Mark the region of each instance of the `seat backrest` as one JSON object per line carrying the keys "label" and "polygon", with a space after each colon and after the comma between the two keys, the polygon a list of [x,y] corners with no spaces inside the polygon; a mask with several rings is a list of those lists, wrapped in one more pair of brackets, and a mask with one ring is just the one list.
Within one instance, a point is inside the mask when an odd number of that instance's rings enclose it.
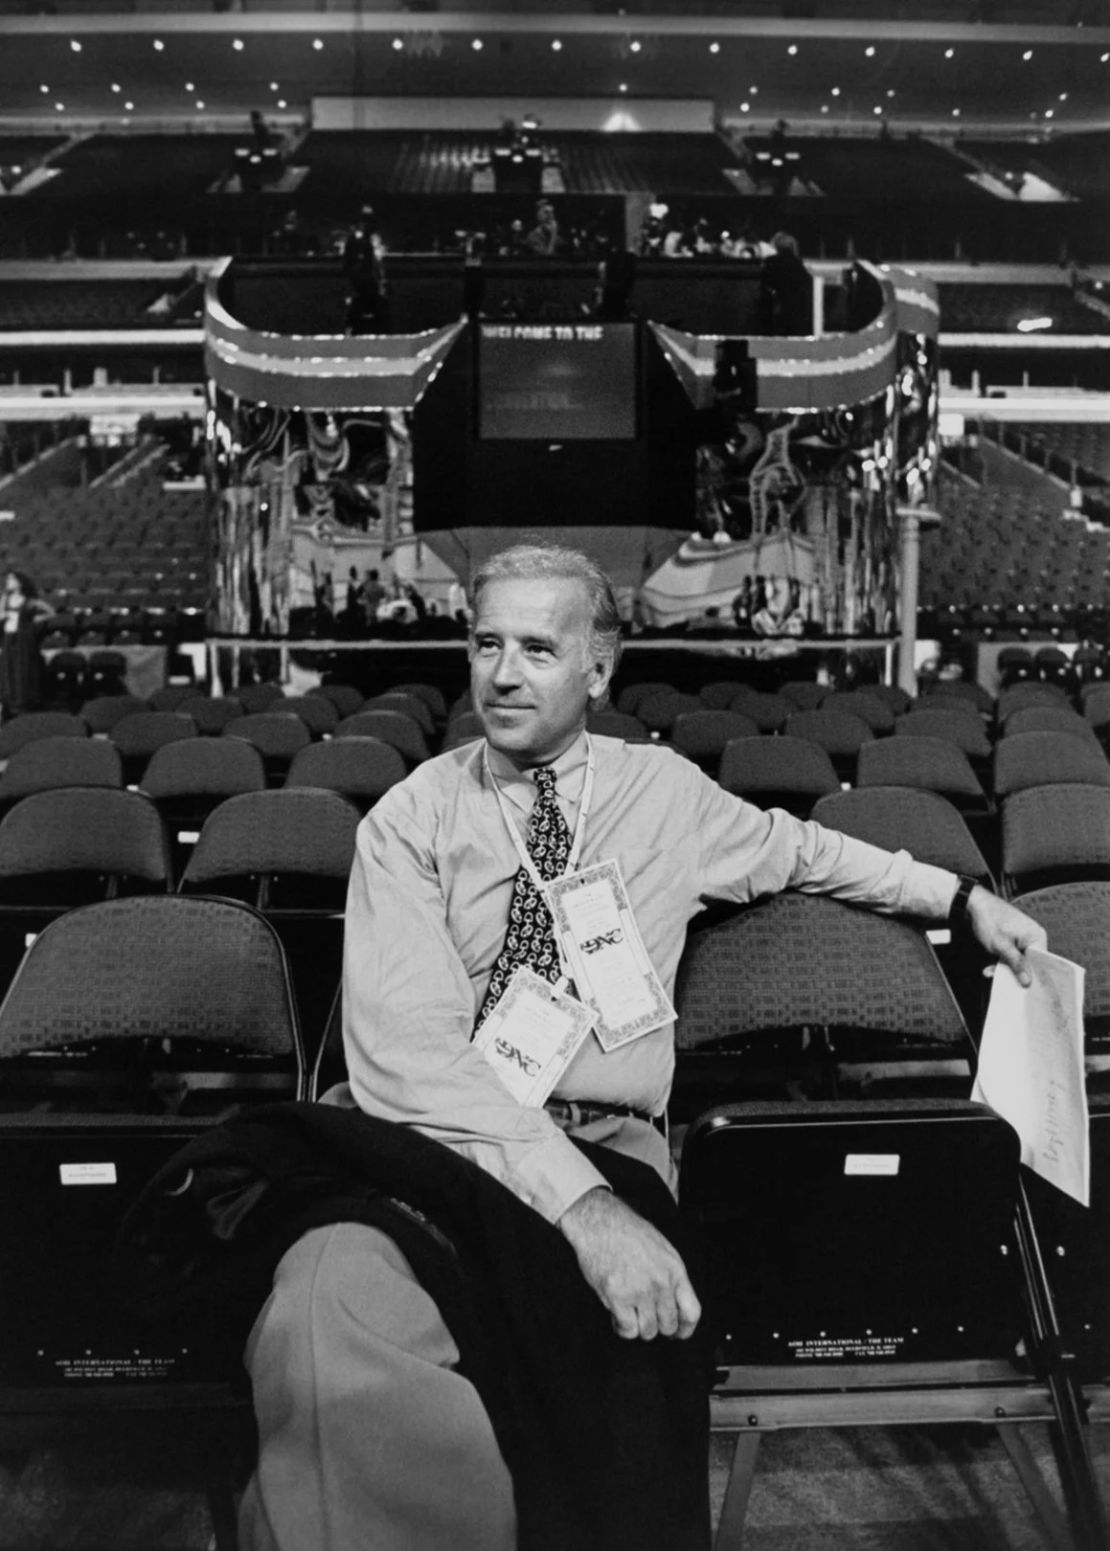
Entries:
{"label": "seat backrest", "polygon": [[122,766],[119,751],[106,740],[63,736],[51,736],[26,744],[12,756],[0,777],[0,802],[9,802],[33,792],[70,785],[117,787],[122,786]]}
{"label": "seat backrest", "polygon": [[81,715],[92,733],[107,733],[123,717],[149,709],[148,703],[139,697],[129,693],[101,695],[86,701],[81,709]]}
{"label": "seat backrest", "polygon": [[361,709],[365,711],[396,711],[408,716],[417,723],[427,739],[434,736],[435,724],[431,709],[426,700],[419,695],[401,690],[391,690],[367,698]]}
{"label": "seat backrest", "polygon": [[351,869],[359,811],[336,792],[306,787],[253,792],[231,797],[219,805],[206,820],[181,882],[184,890],[194,889],[219,878],[282,874],[345,879]]}
{"label": "seat backrest", "polygon": [[254,746],[245,740],[195,737],[172,741],[155,750],[146,767],[142,780],[142,789],[155,800],[191,794],[228,796],[265,789],[266,779],[262,756]]}
{"label": "seat backrest", "polygon": [[319,696],[306,695],[302,696],[288,696],[279,701],[275,701],[268,709],[270,714],[296,715],[302,720],[313,737],[319,738],[334,731],[339,721],[339,713],[329,700]]}
{"label": "seat backrest", "polygon": [[425,702],[437,722],[444,722],[448,714],[446,701],[443,692],[437,685],[421,681],[399,683],[389,693],[402,693],[417,696]]}
{"label": "seat backrest", "polygon": [[862,690],[843,692],[832,692],[822,701],[820,709],[853,715],[863,720],[874,733],[888,733],[894,728],[895,715],[894,710],[879,697]]}
{"label": "seat backrest", "polygon": [[1002,724],[1001,731],[1004,737],[1030,731],[1063,732],[1098,740],[1091,725],[1075,711],[1067,706],[1049,705],[1051,704],[1020,706],[1011,712]]}
{"label": "seat backrest", "polygon": [[699,711],[685,712],[676,718],[671,730],[671,740],[674,746],[692,758],[717,761],[728,743],[737,738],[760,736],[756,722],[736,711],[704,709]]}
{"label": "seat backrest", "polygon": [[235,696],[241,703],[245,712],[249,714],[257,714],[265,711],[276,701],[285,697],[281,685],[271,682],[242,686],[235,691]]}
{"label": "seat backrest", "polygon": [[818,800],[809,816],[818,823],[891,851],[907,849],[916,859],[976,878],[993,887],[990,869],[961,814],[946,798],[931,790],[861,784],[857,789],[830,794]]}
{"label": "seat backrest", "polygon": [[895,736],[926,737],[946,740],[971,758],[986,759],[990,754],[992,746],[981,720],[975,713],[959,710],[931,709],[923,705],[895,719]]}
{"label": "seat backrest", "polygon": [[364,696],[361,690],[350,684],[338,683],[334,684],[324,684],[312,692],[328,700],[335,708],[340,718],[351,715],[360,709],[364,701]]}
{"label": "seat backrest", "polygon": [[115,1042],[178,1040],[288,1059],[303,1071],[300,1036],[283,953],[277,934],[257,912],[232,900],[154,895],[100,902],[68,912],[45,927],[32,944],[0,1008],[0,1057]]}
{"label": "seat backrest", "polygon": [[753,720],[761,733],[780,732],[789,717],[796,708],[784,695],[763,692],[744,686],[730,703],[730,709]]}
{"label": "seat backrest", "polygon": [[71,713],[59,711],[25,712],[5,724],[0,730],[0,760],[6,760],[27,743],[49,736],[64,736],[86,738],[90,735],[90,729],[84,719]]}
{"label": "seat backrest", "polygon": [[[600,735],[635,741],[646,739],[647,730],[642,722],[633,715],[607,708],[590,714],[587,723],[589,731]],[[459,718],[452,726],[451,731],[456,737],[460,730],[481,734],[480,724],[475,716],[472,721]],[[458,722],[464,722],[461,730]]]}
{"label": "seat backrest", "polygon": [[77,872],[102,874],[119,880],[128,879],[165,890],[170,886],[170,862],[167,838],[158,811],[147,797],[135,792],[103,787],[67,787],[33,793],[23,798],[0,820],[0,897],[12,899],[12,879]]}
{"label": "seat backrest", "polygon": [[266,712],[248,713],[227,723],[221,736],[240,738],[252,743],[264,757],[291,759],[296,752],[311,741],[311,734],[299,717]]}
{"label": "seat backrest", "polygon": [[966,1025],[925,935],[907,923],[854,908],[826,897],[785,893],[735,913],[722,922],[690,934],[680,966],[676,988],[677,1043],[683,1050],[787,1028],[834,1026],[947,1044],[963,1044],[967,1036]]}
{"label": "seat backrest", "polygon": [[418,723],[404,712],[388,709],[362,710],[340,722],[334,735],[337,739],[352,736],[376,738],[391,744],[401,752],[411,766],[421,762],[429,757],[429,749],[423,732]]}
{"label": "seat backrest", "polygon": [[192,717],[201,735],[210,736],[219,735],[228,723],[246,714],[240,701],[234,697],[213,697],[194,694],[181,702],[175,707],[180,713]]}
{"label": "seat backrest", "polygon": [[1063,783],[1079,783],[1110,786],[1110,763],[1101,749],[1089,740],[1071,733],[1034,731],[1001,738],[994,750],[994,789],[996,796],[1001,797],[1029,786]]}
{"label": "seat backrest", "polygon": [[1029,787],[1012,793],[1002,804],[1002,872],[1012,885],[1029,889],[1051,880],[1037,875],[1052,874],[1055,882],[1105,877],[1110,873],[1110,787],[1063,783],[1042,787]]}
{"label": "seat backrest", "polygon": [[737,739],[727,745],[722,755],[717,780],[724,789],[740,796],[755,795],[769,791],[789,791],[815,798],[840,789],[840,783],[828,752],[818,745],[803,739],[783,735],[775,737],[760,736]]}
{"label": "seat backrest", "polygon": [[861,787],[906,787],[982,800],[984,796],[981,784],[971,767],[966,752],[944,738],[903,736],[864,744],[859,751],[857,767],[857,784]]}
{"label": "seat backrest", "polygon": [[634,713],[650,731],[669,734],[675,720],[680,714],[703,710],[701,703],[696,695],[687,694],[674,690],[664,690],[639,698]]}
{"label": "seat backrest", "polygon": [[806,680],[788,680],[781,685],[779,693],[797,709],[817,709],[831,691],[828,685]]}
{"label": "seat backrest", "polygon": [[787,736],[812,742],[825,749],[830,755],[849,756],[858,753],[860,747],[874,736],[870,727],[857,715],[819,709],[794,712],[786,721],[784,730]]}
{"label": "seat backrest", "polygon": [[177,711],[157,711],[145,710],[124,715],[108,730],[108,737],[124,758],[148,757],[156,750],[174,741],[197,738],[199,732],[192,718]]}
{"label": "seat backrest", "polygon": [[1058,685],[1037,680],[1017,683],[1005,686],[1000,692],[996,708],[997,719],[1001,724],[1017,709],[1037,704],[1064,705],[1068,703],[1065,691]]}
{"label": "seat backrest", "polygon": [[622,686],[616,696],[616,709],[625,714],[638,715],[638,706],[642,700],[656,693],[674,692],[675,687],[666,681],[641,681]]}
{"label": "seat backrest", "polygon": [[389,744],[375,738],[345,737],[307,746],[295,755],[284,784],[285,788],[308,787],[328,789],[354,799],[363,807],[376,800],[394,785],[406,778],[407,768],[401,752]]}
{"label": "seat backrest", "polygon": [[1088,1042],[1095,1036],[1104,1044],[1110,1034],[1110,881],[1076,881],[1057,884],[1021,894],[1014,900],[1017,905],[1046,928],[1049,950],[1083,966],[1085,970],[1084,1011]]}

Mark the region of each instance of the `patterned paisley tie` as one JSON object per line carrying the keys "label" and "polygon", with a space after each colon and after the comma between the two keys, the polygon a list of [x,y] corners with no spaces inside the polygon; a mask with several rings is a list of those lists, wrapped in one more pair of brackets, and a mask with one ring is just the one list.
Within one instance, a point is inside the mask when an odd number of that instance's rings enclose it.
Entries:
{"label": "patterned paisley tie", "polygon": [[[554,983],[561,971],[551,916],[527,869],[521,866],[514,881],[506,939],[497,960],[474,1028],[478,1029],[502,995],[516,966],[526,964],[544,979]],[[572,846],[572,836],[556,800],[554,771],[549,767],[539,767],[532,773],[538,789],[530,820],[525,844],[539,875],[545,882],[563,875]]]}

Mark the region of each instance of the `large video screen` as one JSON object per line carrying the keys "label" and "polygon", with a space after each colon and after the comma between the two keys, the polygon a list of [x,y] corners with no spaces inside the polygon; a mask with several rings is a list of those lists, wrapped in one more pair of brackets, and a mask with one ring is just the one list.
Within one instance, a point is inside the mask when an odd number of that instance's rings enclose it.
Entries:
{"label": "large video screen", "polygon": [[637,434],[637,383],[635,326],[631,323],[484,323],[480,325],[477,371],[478,434],[481,440],[530,441],[598,441],[633,440]]}

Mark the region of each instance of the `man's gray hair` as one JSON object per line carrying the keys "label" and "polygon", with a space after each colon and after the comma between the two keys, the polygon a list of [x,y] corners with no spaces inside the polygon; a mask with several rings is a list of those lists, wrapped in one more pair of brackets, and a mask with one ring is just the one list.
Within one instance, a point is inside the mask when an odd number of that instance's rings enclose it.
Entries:
{"label": "man's gray hair", "polygon": [[612,584],[606,572],[587,554],[564,546],[537,544],[518,544],[491,555],[472,575],[469,591],[473,612],[477,614],[483,589],[489,582],[501,580],[544,580],[565,579],[581,581],[587,590],[591,616],[590,653],[600,659],[608,660],[615,671],[621,650],[620,619]]}

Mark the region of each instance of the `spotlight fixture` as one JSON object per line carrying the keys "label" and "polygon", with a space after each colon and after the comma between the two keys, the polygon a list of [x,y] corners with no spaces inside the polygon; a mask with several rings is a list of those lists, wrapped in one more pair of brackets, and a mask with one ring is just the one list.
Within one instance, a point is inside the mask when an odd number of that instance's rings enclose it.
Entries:
{"label": "spotlight fixture", "polygon": [[1029,62],[1033,57],[1033,49],[1028,49],[1023,52],[1022,57],[1023,62]]}
{"label": "spotlight fixture", "polygon": [[709,52],[712,54],[716,54],[720,52],[720,43],[715,41],[710,43],[709,48]]}
{"label": "spotlight fixture", "polygon": [[399,37],[395,37],[392,41],[392,49],[398,52],[403,51],[404,47],[403,39]]}
{"label": "spotlight fixture", "polygon": [[125,111],[130,112],[134,110],[135,105],[133,101],[127,100],[124,104]]}
{"label": "spotlight fixture", "polygon": [[961,116],[961,111],[958,107],[952,109],[952,117],[957,118]]}
{"label": "spotlight fixture", "polygon": [[1054,319],[1049,316],[1038,316],[1019,319],[1016,324],[1016,331],[1025,334],[1047,330],[1053,327]]}
{"label": "spotlight fixture", "polygon": [[627,84],[622,82],[619,86],[619,92],[622,94],[626,94],[628,90]]}
{"label": "spotlight fixture", "polygon": [[1104,64],[1110,61],[1110,51],[1101,53],[1099,62]]}
{"label": "spotlight fixture", "polygon": [[831,90],[831,96],[835,97],[839,97],[841,94],[841,90],[838,86],[834,86]]}
{"label": "spotlight fixture", "polygon": [[1068,101],[1068,92],[1061,92],[1058,99],[1061,103]]}
{"label": "spotlight fixture", "polygon": [[72,52],[77,53],[82,52],[82,46],[81,42],[75,39],[70,39],[70,48]]}
{"label": "spotlight fixture", "polygon": [[315,51],[319,51],[323,50],[324,46],[323,40],[318,37],[313,39],[313,48]]}
{"label": "spotlight fixture", "polygon": [[865,57],[870,58],[875,57],[876,50],[874,45],[869,45],[865,50]]}
{"label": "spotlight fixture", "polygon": [[203,111],[205,107],[205,102],[202,100],[196,100],[195,106],[198,111]]}
{"label": "spotlight fixture", "polygon": [[278,99],[276,106],[280,110],[286,109],[287,105],[287,101],[284,99]]}
{"label": "spotlight fixture", "polygon": [[740,104],[740,111],[744,113],[750,112],[750,105],[746,100]]}
{"label": "spotlight fixture", "polygon": [[64,103],[60,102],[54,102],[54,110],[60,113],[65,111],[65,107]]}
{"label": "spotlight fixture", "polygon": [[[50,89],[47,84],[40,84],[40,92],[43,94],[49,94]],[[113,90],[118,90],[118,87],[114,87]]]}
{"label": "spotlight fixture", "polygon": [[232,44],[232,46],[235,51],[239,52],[243,51],[245,45],[242,39],[238,38],[234,38]]}
{"label": "spotlight fixture", "polygon": [[561,51],[563,46],[561,40],[557,39],[552,39],[551,46],[552,51],[557,52]]}
{"label": "spotlight fixture", "polygon": [[184,84],[184,90],[190,94],[195,91],[195,82],[189,81]]}
{"label": "spotlight fixture", "polygon": [[944,52],[944,57],[947,59],[951,59],[954,57],[955,49],[949,46]]}
{"label": "spotlight fixture", "polygon": [[160,52],[164,51],[165,45],[163,40],[159,39],[153,39],[152,46],[155,52]]}
{"label": "spotlight fixture", "polygon": [[879,116],[883,113],[883,109],[881,105],[876,105],[873,109],[873,115]]}
{"label": "spotlight fixture", "polygon": [[1045,111],[1044,116],[1045,120],[1054,118],[1054,109],[1049,109]]}
{"label": "spotlight fixture", "polygon": [[279,83],[275,81],[270,81],[269,86],[270,90],[277,92],[280,88]]}
{"label": "spotlight fixture", "polygon": [[796,56],[798,52],[798,46],[792,43],[792,44],[788,46],[787,53],[791,56]]}
{"label": "spotlight fixture", "polygon": [[639,53],[642,48],[641,42],[637,39],[633,39],[629,45],[630,52],[635,53]]}
{"label": "spotlight fixture", "polygon": [[471,42],[472,51],[481,51],[484,47],[482,38],[474,38]]}
{"label": "spotlight fixture", "polygon": [[759,90],[758,86],[753,84],[749,89],[749,93],[753,96],[758,95]]}
{"label": "spotlight fixture", "polygon": [[895,97],[896,93],[894,88],[889,88],[886,93],[887,99],[892,99]]}

